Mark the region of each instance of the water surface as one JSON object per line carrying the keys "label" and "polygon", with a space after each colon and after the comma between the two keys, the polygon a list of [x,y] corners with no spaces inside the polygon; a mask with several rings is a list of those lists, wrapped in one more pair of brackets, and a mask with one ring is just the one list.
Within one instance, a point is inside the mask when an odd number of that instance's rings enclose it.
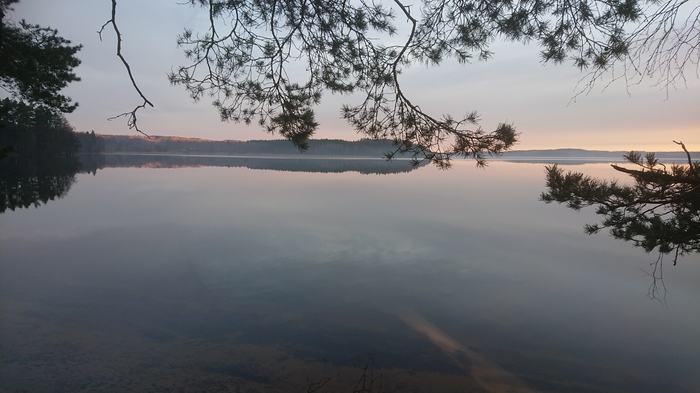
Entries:
{"label": "water surface", "polygon": [[[582,226],[597,219],[590,211],[577,212],[536,200],[544,187],[543,165],[493,161],[487,170],[475,169],[472,162],[458,162],[449,172],[427,167],[387,174],[354,171],[298,172],[250,169],[256,167],[106,168],[91,174],[79,174],[67,195],[37,207],[0,214],[0,388],[9,391],[290,391],[393,391],[694,392],[700,384],[700,285],[700,258],[694,254],[664,268],[667,307],[646,297],[651,278],[645,275],[657,257],[603,235],[584,236]],[[593,175],[620,177],[605,163],[577,165],[575,169]]]}

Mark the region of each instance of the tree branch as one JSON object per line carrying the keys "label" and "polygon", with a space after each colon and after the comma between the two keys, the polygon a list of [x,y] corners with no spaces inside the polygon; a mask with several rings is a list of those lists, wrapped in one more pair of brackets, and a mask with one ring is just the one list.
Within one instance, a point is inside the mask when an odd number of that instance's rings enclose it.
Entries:
{"label": "tree branch", "polygon": [[695,178],[700,178],[700,174],[697,173],[696,167],[693,162],[690,154],[683,142],[676,141],[674,140],[673,142],[681,146],[681,147],[684,151],[686,155],[689,167],[689,171],[693,174]]}
{"label": "tree branch", "polygon": [[117,0],[112,0],[111,19],[104,23],[101,28],[98,32],[97,32],[102,42],[102,33],[107,25],[111,24],[116,35],[117,41],[116,55],[117,55],[125,67],[132,85],[139,95],[143,100],[143,103],[135,107],[132,111],[124,113],[108,118],[109,121],[121,117],[125,117],[127,120],[127,125],[129,129],[134,129],[138,132],[150,138],[150,136],[138,128],[137,119],[137,111],[142,108],[146,108],[146,105],[153,107],[155,106],[147,99],[138,86],[133,75],[129,64],[121,53],[122,37],[120,32],[116,23],[116,14]]}

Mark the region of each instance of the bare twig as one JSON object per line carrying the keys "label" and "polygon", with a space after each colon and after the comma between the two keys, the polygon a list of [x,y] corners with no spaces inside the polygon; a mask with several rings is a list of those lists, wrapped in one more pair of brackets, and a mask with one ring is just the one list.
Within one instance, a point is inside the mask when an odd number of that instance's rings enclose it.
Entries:
{"label": "bare twig", "polygon": [[[380,392],[382,391],[384,375],[381,373],[375,375],[375,368],[373,356],[370,354],[366,363],[363,368],[363,372],[357,383],[352,393],[365,393]],[[376,384],[378,381],[378,387]]]}
{"label": "bare twig", "polygon": [[137,106],[131,111],[127,112],[108,118],[109,121],[121,117],[126,117],[127,121],[127,125],[129,129],[133,129],[149,138],[150,136],[138,128],[137,119],[137,111],[142,108],[146,108],[146,105],[153,107],[155,106],[147,99],[138,86],[133,75],[129,64],[121,53],[122,37],[120,32],[116,23],[116,12],[117,2],[116,0],[112,0],[112,4],[111,19],[104,23],[98,33],[101,41],[102,39],[102,33],[107,25],[111,24],[116,35],[117,43],[116,54],[124,65],[134,88],[143,100],[143,103]]}
{"label": "bare twig", "polygon": [[322,388],[327,382],[331,380],[331,379],[332,378],[328,377],[323,378],[320,382],[311,382],[307,376],[307,382],[309,382],[309,385],[307,389],[307,393],[313,393]]}
{"label": "bare twig", "polygon": [[650,1],[644,17],[638,24],[625,38],[628,48],[625,56],[593,69],[579,81],[573,101],[580,95],[588,94],[603,77],[606,73],[610,73],[610,79],[603,89],[604,90],[617,80],[624,80],[629,93],[630,86],[641,84],[647,78],[654,80],[653,85],[665,91],[668,98],[670,88],[674,88],[678,85],[687,85],[686,73],[690,73],[694,66],[696,76],[700,76],[700,7],[694,2],[686,0],[672,0],[662,2]]}
{"label": "bare twig", "polygon": [[[651,272],[644,271],[652,280],[652,281],[649,287],[647,296],[651,299],[659,301],[661,305],[665,308],[667,307],[666,296],[668,292],[664,282],[663,273],[663,253],[660,253],[656,261],[649,264],[653,267]],[[678,256],[678,249],[676,255],[676,260]],[[676,262],[674,258],[674,266]]]}
{"label": "bare twig", "polygon": [[673,142],[681,146],[685,153],[688,161],[689,167],[690,172],[695,176],[693,177],[699,178],[700,176],[696,170],[696,169],[695,165],[694,165],[690,154],[683,142],[676,141],[674,140]]}

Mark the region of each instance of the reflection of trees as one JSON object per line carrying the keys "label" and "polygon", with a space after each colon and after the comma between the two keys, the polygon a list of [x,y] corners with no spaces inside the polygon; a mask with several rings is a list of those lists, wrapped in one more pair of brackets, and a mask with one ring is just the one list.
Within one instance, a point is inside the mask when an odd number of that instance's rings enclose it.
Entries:
{"label": "reflection of trees", "polygon": [[647,295],[651,299],[659,300],[663,304],[665,305],[665,296],[667,292],[663,277],[663,254],[659,253],[658,259],[650,264],[651,271],[645,271],[646,274],[651,278],[651,282],[649,286]]}
{"label": "reflection of trees", "polygon": [[0,214],[8,209],[27,208],[33,205],[37,207],[66,194],[76,180],[75,176],[80,168],[80,164],[77,159],[71,158],[54,159],[50,160],[44,159],[30,159],[8,158],[0,161]]}
{"label": "reflection of trees", "polygon": [[0,214],[7,209],[26,208],[32,205],[37,206],[64,195],[75,181],[75,175],[80,168],[80,162],[74,157],[80,145],[72,127],[63,115],[43,106],[33,106],[3,98],[0,103],[0,145],[6,148],[6,157],[0,158]]}
{"label": "reflection of trees", "polygon": [[542,193],[540,199],[548,203],[553,202],[565,203],[569,207],[576,210],[589,206],[596,206],[596,213],[603,216],[601,224],[589,224],[584,227],[588,234],[596,233],[607,227],[613,237],[631,242],[649,252],[657,248],[661,255],[674,254],[674,264],[680,255],[700,251],[700,162],[692,162],[690,155],[682,143],[677,142],[687,154],[687,165],[673,164],[668,166],[658,162],[652,152],[643,157],[634,151],[624,156],[626,160],[638,168],[632,169],[612,165],[617,171],[630,175],[636,182],[632,185],[620,185],[615,181],[608,181],[592,178],[581,173],[566,172],[556,165],[546,166],[547,178],[547,192]]}
{"label": "reflection of trees", "polygon": [[384,159],[348,158],[309,157],[303,158],[276,157],[181,155],[124,154],[100,154],[96,155],[82,155],[80,159],[85,171],[91,172],[93,168],[116,167],[140,167],[163,168],[190,167],[238,167],[262,170],[301,172],[328,173],[357,172],[363,174],[388,174],[405,173],[418,169],[408,160],[401,160],[397,159],[390,161]]}

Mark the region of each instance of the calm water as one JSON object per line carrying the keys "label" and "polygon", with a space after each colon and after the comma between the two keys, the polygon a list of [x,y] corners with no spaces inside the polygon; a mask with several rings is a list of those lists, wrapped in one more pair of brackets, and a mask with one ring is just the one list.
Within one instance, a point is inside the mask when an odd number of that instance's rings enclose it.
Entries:
{"label": "calm water", "polygon": [[[541,164],[493,162],[487,170],[477,170],[471,162],[457,162],[452,170],[440,171],[428,166],[397,174],[321,173],[253,169],[241,167],[109,168],[78,176],[67,195],[36,208],[8,210],[0,216],[0,391],[55,392],[105,391],[366,392],[507,392],[699,392],[700,380],[700,257],[693,255],[663,269],[667,306],[646,296],[652,279],[645,274],[657,257],[602,234],[585,236],[581,226],[597,220],[590,211],[577,212],[537,201],[544,186],[544,170]],[[571,166],[589,174],[620,178],[605,163]]]}

